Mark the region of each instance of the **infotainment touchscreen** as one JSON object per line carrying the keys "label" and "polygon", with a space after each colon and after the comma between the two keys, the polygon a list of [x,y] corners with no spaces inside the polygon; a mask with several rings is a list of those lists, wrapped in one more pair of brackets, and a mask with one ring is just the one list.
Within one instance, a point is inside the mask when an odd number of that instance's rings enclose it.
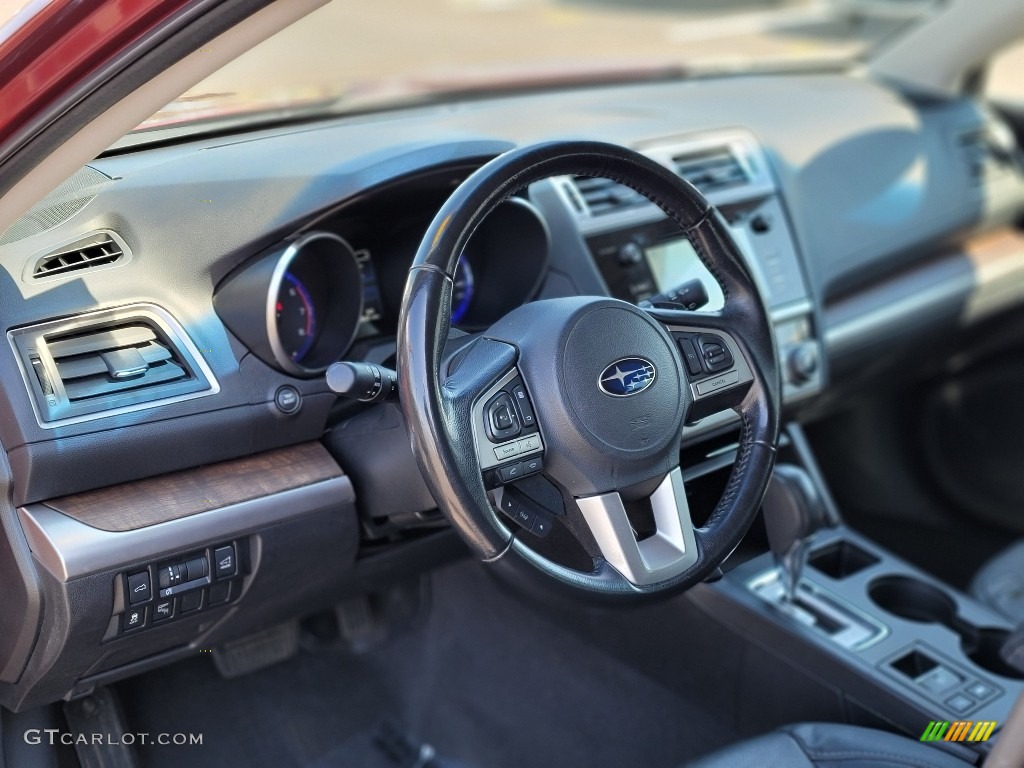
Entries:
{"label": "infotainment touchscreen", "polygon": [[649,245],[643,250],[658,291],[663,293],[692,280],[700,280],[708,291],[709,302],[703,309],[712,310],[721,309],[724,304],[724,297],[720,287],[699,258],[691,242],[684,237]]}

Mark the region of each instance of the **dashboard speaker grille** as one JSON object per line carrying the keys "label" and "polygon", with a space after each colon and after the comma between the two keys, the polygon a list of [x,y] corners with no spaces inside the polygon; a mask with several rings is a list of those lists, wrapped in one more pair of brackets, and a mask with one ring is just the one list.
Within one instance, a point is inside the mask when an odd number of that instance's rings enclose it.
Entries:
{"label": "dashboard speaker grille", "polygon": [[0,246],[44,232],[64,222],[84,207],[97,195],[99,191],[113,181],[109,176],[89,166],[85,166],[55,188],[6,230],[0,237]]}

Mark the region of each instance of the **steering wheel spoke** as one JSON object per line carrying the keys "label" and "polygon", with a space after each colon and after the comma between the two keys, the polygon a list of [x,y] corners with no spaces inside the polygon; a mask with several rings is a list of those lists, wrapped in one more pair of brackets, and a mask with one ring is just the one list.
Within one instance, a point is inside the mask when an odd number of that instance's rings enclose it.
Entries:
{"label": "steering wheel spoke", "polygon": [[575,500],[603,556],[611,566],[633,585],[644,587],[676,578],[696,563],[698,555],[694,530],[691,520],[681,470],[677,467],[670,471],[646,501],[650,506],[655,529],[640,540],[630,519],[622,496],[617,491]]}

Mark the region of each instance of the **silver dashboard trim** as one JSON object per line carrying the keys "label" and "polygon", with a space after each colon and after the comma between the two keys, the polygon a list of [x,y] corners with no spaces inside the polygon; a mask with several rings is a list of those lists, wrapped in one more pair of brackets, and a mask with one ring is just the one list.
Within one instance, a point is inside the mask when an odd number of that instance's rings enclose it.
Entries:
{"label": "silver dashboard trim", "polygon": [[349,477],[342,476],[154,525],[122,532],[107,531],[92,527],[41,503],[35,503],[18,508],[19,518],[33,555],[54,577],[63,582],[119,567],[123,564],[159,557],[174,551],[198,546],[215,539],[230,538],[252,532],[260,528],[299,518],[308,514],[356,500],[354,490]]}

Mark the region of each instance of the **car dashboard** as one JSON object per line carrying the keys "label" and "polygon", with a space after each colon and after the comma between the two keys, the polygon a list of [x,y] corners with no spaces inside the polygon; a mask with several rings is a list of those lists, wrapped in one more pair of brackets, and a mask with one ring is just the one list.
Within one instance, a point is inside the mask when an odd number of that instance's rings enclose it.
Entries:
{"label": "car dashboard", "polygon": [[[442,528],[412,460],[401,416],[393,404],[358,410],[339,404],[323,378],[329,364],[343,359],[393,366],[404,282],[425,228],[451,191],[484,162],[519,144],[581,135],[630,146],[669,168],[704,193],[730,228],[772,320],[788,416],[826,408],[859,386],[899,376],[901,356],[927,339],[979,321],[1024,300],[1024,237],[1014,223],[1024,209],[1024,170],[1014,136],[995,113],[969,99],[921,103],[865,79],[827,73],[700,80],[529,94],[355,116],[110,154],[81,169],[0,237],[0,297],[7,343],[0,346],[0,431],[15,508],[5,520],[3,583],[15,585],[0,601],[0,612],[23,628],[0,639],[0,703],[15,709],[67,697],[331,601],[352,588],[352,573],[368,546],[395,543],[402,525]],[[454,281],[450,320],[459,331],[476,335],[522,303],[580,294],[610,296],[637,304],[716,310],[723,295],[678,226],[650,201],[608,179],[556,177],[517,191],[469,239]],[[692,446],[736,428],[729,412],[685,425],[683,445]],[[709,387],[726,387],[697,355],[686,364]]]}

